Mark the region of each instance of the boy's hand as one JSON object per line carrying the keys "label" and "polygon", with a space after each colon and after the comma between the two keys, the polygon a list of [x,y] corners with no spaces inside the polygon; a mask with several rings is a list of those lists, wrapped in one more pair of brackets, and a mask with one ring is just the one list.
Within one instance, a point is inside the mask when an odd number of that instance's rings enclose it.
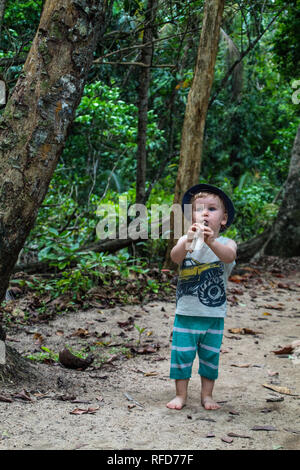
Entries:
{"label": "boy's hand", "polygon": [[187,235],[187,241],[189,242],[193,241],[193,240],[197,235],[199,231],[199,229],[198,224],[194,223],[195,224],[192,224],[188,230]]}
{"label": "boy's hand", "polygon": [[204,225],[203,225],[199,223],[193,223],[190,227],[187,233],[186,248],[187,251],[192,252],[195,248],[196,243],[198,238],[202,239],[203,241],[203,233]]}
{"label": "boy's hand", "polygon": [[208,246],[215,241],[215,234],[213,230],[209,227],[204,225],[203,228],[203,233],[204,241]]}
{"label": "boy's hand", "polygon": [[187,233],[186,247],[187,251],[192,252],[195,248],[196,243],[198,238],[202,240],[209,246],[215,241],[215,234],[213,230],[213,229],[206,225],[206,224],[205,220],[203,223],[196,223],[192,224]]}

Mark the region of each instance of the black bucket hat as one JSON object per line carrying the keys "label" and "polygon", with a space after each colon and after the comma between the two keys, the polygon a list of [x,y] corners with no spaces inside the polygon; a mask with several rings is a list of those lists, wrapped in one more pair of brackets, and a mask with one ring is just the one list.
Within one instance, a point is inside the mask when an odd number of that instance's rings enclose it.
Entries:
{"label": "black bucket hat", "polygon": [[216,187],[209,184],[201,183],[203,184],[198,184],[194,186],[187,190],[183,197],[182,202],[182,210],[185,216],[187,214],[185,205],[190,205],[192,197],[200,192],[208,192],[213,193],[219,196],[222,200],[225,206],[227,214],[227,222],[225,227],[221,228],[220,232],[226,230],[232,223],[234,219],[235,210],[232,202],[230,198],[220,189]]}

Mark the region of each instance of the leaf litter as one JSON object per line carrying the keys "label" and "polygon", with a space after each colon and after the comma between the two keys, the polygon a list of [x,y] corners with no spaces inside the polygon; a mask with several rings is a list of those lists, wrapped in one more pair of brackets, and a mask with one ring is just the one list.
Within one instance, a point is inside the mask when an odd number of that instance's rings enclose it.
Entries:
{"label": "leaf litter", "polygon": [[[237,304],[232,307],[231,316],[227,321],[231,327],[231,333],[241,340],[232,349],[227,341],[227,354],[223,356],[223,360],[226,361],[227,367],[232,365],[232,378],[228,377],[223,377],[225,382],[229,379],[229,383],[233,384],[232,391],[232,397],[230,401],[235,399],[239,403],[236,390],[238,390],[239,382],[241,387],[245,379],[249,387],[243,394],[243,406],[236,404],[238,411],[231,416],[231,422],[238,424],[248,425],[248,429],[252,431],[272,431],[276,430],[280,431],[285,430],[296,435],[298,431],[286,427],[283,423],[283,419],[279,422],[279,414],[275,425],[268,423],[254,423],[261,411],[260,406],[260,400],[266,399],[263,394],[258,392],[256,398],[252,395],[251,386],[253,389],[254,384],[265,387],[276,393],[286,396],[286,400],[283,403],[283,397],[272,397],[266,401],[278,401],[279,411],[284,403],[286,409],[293,404],[293,397],[297,396],[292,393],[292,388],[283,386],[279,383],[273,384],[266,384],[260,381],[264,373],[278,380],[279,372],[283,384],[289,376],[288,385],[292,385],[293,375],[286,376],[286,372],[280,363],[277,370],[276,362],[276,357],[281,355],[279,351],[293,343],[286,344],[287,332],[284,336],[276,338],[276,342],[270,343],[270,337],[273,333],[266,327],[263,332],[258,330],[254,318],[259,319],[259,316],[264,316],[267,323],[271,322],[279,319],[278,313],[285,313],[285,309],[289,307],[289,303],[284,303],[283,297],[280,298],[281,302],[269,301],[261,302],[261,295],[270,296],[277,288],[281,288],[289,296],[291,290],[275,282],[271,283],[267,276],[271,271],[271,265],[266,274],[266,279],[263,278],[264,274],[264,270],[249,270],[240,275],[240,278],[236,278],[230,286],[231,292],[237,299]],[[92,363],[87,370],[75,370],[77,378],[82,377],[84,381],[88,380],[92,381],[96,379],[104,383],[101,377],[108,379],[105,388],[101,391],[101,395],[105,397],[105,405],[100,412],[113,413],[108,404],[107,395],[112,400],[115,393],[120,394],[122,390],[124,380],[126,380],[126,360],[127,356],[117,351],[111,352],[109,348],[128,348],[130,354],[129,359],[133,357],[138,361],[139,366],[135,366],[136,369],[140,369],[142,373],[135,381],[129,373],[128,381],[124,383],[124,387],[129,386],[130,394],[126,392],[130,399],[126,397],[130,404],[124,407],[124,401],[120,400],[120,408],[123,406],[126,410],[132,410],[137,407],[144,407],[145,410],[152,410],[152,403],[145,394],[145,403],[143,405],[139,402],[135,400],[135,389],[140,393],[145,382],[154,384],[144,385],[148,390],[164,383],[156,381],[162,379],[166,380],[166,386],[168,386],[168,391],[172,393],[171,384],[163,377],[167,375],[167,372],[162,373],[162,367],[156,376],[156,369],[154,370],[149,365],[157,356],[158,351],[162,351],[162,354],[168,357],[170,344],[168,338],[170,331],[167,330],[166,340],[160,336],[160,328],[156,327],[163,321],[169,321],[169,316],[162,313],[155,318],[159,321],[156,323],[149,321],[142,324],[149,331],[154,332],[148,336],[146,331],[143,336],[143,340],[139,345],[137,342],[137,337],[134,336],[135,330],[131,328],[137,320],[134,318],[140,318],[145,319],[145,315],[149,316],[150,321],[153,309],[147,303],[147,308],[135,311],[124,308],[126,313],[130,312],[130,316],[125,318],[121,311],[116,308],[115,311],[105,309],[105,303],[103,303],[102,314],[98,315],[101,319],[100,323],[96,318],[92,318],[95,324],[100,326],[100,330],[93,331],[92,326],[93,322],[79,323],[81,322],[73,323],[77,326],[69,333],[70,329],[66,324],[59,324],[54,331],[53,335],[59,340],[63,341],[67,338],[73,341],[72,346],[75,347],[75,341],[79,342],[82,349],[85,349],[86,353],[90,355],[95,344],[95,339],[104,338],[101,345],[97,346],[100,350],[107,354],[106,360],[102,362],[101,367],[94,363]],[[222,433],[220,430],[221,423],[219,419],[218,412],[213,415],[215,419],[200,417],[195,418],[212,422],[215,429],[210,432],[206,431],[206,435],[222,436],[225,440],[220,439],[224,444],[224,448],[235,448],[235,439],[242,438],[250,442],[255,442],[253,446],[268,445],[269,440],[264,443],[263,438],[258,440],[252,435],[248,435],[247,432],[241,429],[241,432],[227,432],[226,427],[226,423],[222,423]],[[252,305],[258,308],[258,304],[263,305],[259,310],[252,309],[252,317],[253,323],[249,323],[249,316],[245,308],[242,314],[248,317],[239,317],[239,300],[239,296],[243,296],[243,302],[252,306],[248,299],[258,299],[257,303]],[[74,415],[89,414],[96,414],[99,408],[92,405],[75,408],[70,411],[66,408],[66,412]],[[41,336],[35,336],[36,345],[32,343],[31,348],[39,348],[40,337],[43,340],[43,344],[49,345],[52,339],[47,334],[47,329],[38,328],[38,332]],[[255,369],[251,366],[253,358],[260,354],[260,359],[257,360],[269,368],[276,371],[274,375],[268,374],[267,369]],[[117,377],[120,373],[121,387],[115,389],[109,385],[113,377]],[[53,369],[53,371],[60,369],[60,373],[67,374],[67,369],[63,370],[59,364],[45,366]],[[88,401],[80,400],[75,393],[70,401],[74,400],[74,403],[87,403]],[[168,370],[168,361],[156,363],[154,367],[164,365],[164,369]],[[272,314],[265,311],[266,306],[283,307],[284,308],[272,308]],[[11,395],[11,400],[23,401],[25,406],[26,401],[31,402],[26,398],[13,398]],[[242,362],[237,361],[238,355],[242,352],[245,358]],[[31,390],[29,397],[35,402],[35,406],[37,402],[34,394]],[[2,397],[9,398],[8,394],[3,391],[0,396],[0,402]],[[96,396],[100,396],[98,391],[93,398],[89,395],[89,400],[97,400]],[[260,335],[258,349],[255,340],[257,335]],[[272,346],[267,348],[264,344],[267,339]],[[268,325],[276,327],[280,325],[279,323],[268,323]],[[32,320],[35,325],[38,320],[36,316],[33,316]],[[248,416],[248,405],[250,405],[252,415]],[[104,332],[101,328],[105,322],[105,327],[106,334],[102,336]],[[164,405],[155,403],[155,410]],[[116,329],[112,333],[111,326],[114,322]],[[99,308],[99,303],[95,303],[95,313]],[[203,413],[201,406],[197,412],[201,416]],[[7,401],[7,407],[12,407],[11,401]],[[21,315],[20,322],[23,323],[25,316]],[[282,344],[285,346],[279,346],[275,349],[274,344]],[[285,280],[281,281],[293,288],[292,283],[287,284]],[[16,344],[24,348],[22,341]],[[137,421],[136,428],[139,433],[139,425]],[[15,340],[19,339],[16,336],[10,335]],[[185,445],[189,445],[191,441],[185,441]],[[120,411],[116,422],[121,418]],[[96,373],[102,368],[102,374]],[[45,316],[46,323],[50,317]],[[290,335],[295,332],[291,328]],[[107,342],[105,336],[110,336]],[[132,416],[136,416],[139,413],[133,413]],[[281,276],[281,272],[277,272],[276,274]],[[120,342],[116,337],[120,335]],[[105,311],[106,318],[102,317]],[[151,417],[149,416],[149,423],[151,423]],[[19,311],[25,312],[26,308]],[[239,323],[243,326],[236,327]],[[166,312],[166,308],[160,310]],[[134,320],[128,320],[131,316]],[[151,335],[151,341],[147,341]],[[192,402],[187,406],[193,406]],[[221,380],[219,385],[223,386]],[[55,335],[55,331],[60,332]],[[90,371],[95,372],[90,375]],[[161,426],[163,429],[163,420]],[[281,425],[277,424],[282,421]],[[108,295],[105,299],[109,299]],[[272,355],[274,358],[272,363]],[[241,369],[245,369],[244,373]],[[206,412],[211,416],[210,412]],[[263,313],[260,309],[263,308]],[[104,414],[101,416],[108,416]],[[285,416],[284,412],[282,416]],[[285,417],[285,420],[289,419]]]}

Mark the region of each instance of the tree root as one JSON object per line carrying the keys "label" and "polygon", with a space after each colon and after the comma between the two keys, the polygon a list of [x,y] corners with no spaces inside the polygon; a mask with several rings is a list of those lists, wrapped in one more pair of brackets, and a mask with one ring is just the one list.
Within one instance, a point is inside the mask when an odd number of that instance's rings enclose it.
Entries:
{"label": "tree root", "polygon": [[6,362],[4,365],[0,365],[0,384],[11,385],[16,385],[22,382],[22,385],[32,383],[36,383],[39,375],[37,371],[34,369],[34,365],[30,363],[27,359],[23,358],[16,350],[12,348],[8,345],[6,345]]}

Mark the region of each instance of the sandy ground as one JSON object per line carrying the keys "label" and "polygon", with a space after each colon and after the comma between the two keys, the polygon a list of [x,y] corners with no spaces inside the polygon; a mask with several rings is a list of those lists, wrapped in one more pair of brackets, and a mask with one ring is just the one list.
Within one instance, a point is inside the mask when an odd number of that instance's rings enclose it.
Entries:
{"label": "sandy ground", "polygon": [[[250,269],[240,276],[236,274],[228,286],[229,310],[225,325],[219,376],[215,386],[214,397],[222,406],[218,411],[205,411],[199,402],[200,381],[197,375],[197,360],[189,387],[188,403],[180,412],[166,408],[166,404],[174,395],[174,383],[169,377],[170,338],[174,316],[174,298],[168,302],[159,300],[143,305],[126,305],[109,309],[94,309],[57,316],[52,322],[25,326],[9,331],[7,343],[23,354],[40,351],[40,344],[58,353],[67,345],[77,350],[89,344],[110,352],[101,367],[96,361],[84,371],[68,369],[59,364],[38,364],[33,366],[41,378],[34,384],[0,385],[0,395],[11,398],[11,402],[0,401],[0,450],[18,449],[139,450],[295,450],[300,448],[300,354],[297,348],[278,354],[273,353],[300,339],[300,271],[295,269],[283,274],[276,269],[263,274]],[[130,358],[122,353],[123,344],[137,345],[138,332],[134,324],[146,329],[142,333],[140,346],[145,354],[137,354],[137,346]],[[29,399],[22,397],[24,392]]]}

